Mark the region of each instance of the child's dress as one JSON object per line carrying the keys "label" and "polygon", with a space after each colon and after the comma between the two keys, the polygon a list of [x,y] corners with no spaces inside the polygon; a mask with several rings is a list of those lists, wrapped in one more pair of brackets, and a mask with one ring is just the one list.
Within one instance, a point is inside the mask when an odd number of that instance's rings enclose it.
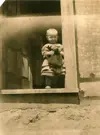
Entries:
{"label": "child's dress", "polygon": [[[42,54],[44,59],[43,62],[41,71],[41,75],[44,76],[55,76],[55,72],[53,71],[57,70],[55,71],[60,70],[58,75],[65,75],[66,72],[64,62],[64,56],[63,45],[59,44],[48,44],[50,43],[46,44],[42,47]],[[49,52],[54,51],[53,47],[57,47],[57,48],[62,56],[62,58],[63,64],[59,70],[59,68],[55,68],[55,70],[52,66],[51,68],[48,61],[48,56],[47,52]]]}

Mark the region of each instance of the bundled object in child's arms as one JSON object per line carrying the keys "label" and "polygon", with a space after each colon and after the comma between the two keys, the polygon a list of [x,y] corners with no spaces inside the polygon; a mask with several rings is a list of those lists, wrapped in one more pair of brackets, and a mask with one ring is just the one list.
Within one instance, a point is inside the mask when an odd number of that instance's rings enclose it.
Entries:
{"label": "bundled object in child's arms", "polygon": [[59,68],[62,67],[63,63],[63,59],[61,54],[59,53],[58,49],[56,50],[55,51],[54,55],[53,55],[49,57],[48,56],[48,61],[49,65],[55,68]]}

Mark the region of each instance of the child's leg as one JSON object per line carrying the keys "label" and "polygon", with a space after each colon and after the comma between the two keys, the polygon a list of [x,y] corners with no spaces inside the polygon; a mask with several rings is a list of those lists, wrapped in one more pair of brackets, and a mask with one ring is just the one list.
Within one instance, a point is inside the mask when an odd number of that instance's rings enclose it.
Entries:
{"label": "child's leg", "polygon": [[57,76],[53,76],[52,79],[52,88],[58,88],[57,85]]}
{"label": "child's leg", "polygon": [[45,76],[45,88],[51,88],[52,82],[52,77],[50,76]]}
{"label": "child's leg", "polygon": [[59,76],[58,77],[57,82],[58,88],[65,88],[65,76],[63,75]]}
{"label": "child's leg", "polygon": [[64,88],[65,82],[65,77],[63,76],[45,76],[45,88]]}

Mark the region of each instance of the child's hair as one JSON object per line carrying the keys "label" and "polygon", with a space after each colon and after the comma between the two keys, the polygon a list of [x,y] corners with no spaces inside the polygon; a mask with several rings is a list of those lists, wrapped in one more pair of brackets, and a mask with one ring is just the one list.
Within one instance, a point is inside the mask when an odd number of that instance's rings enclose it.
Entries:
{"label": "child's hair", "polygon": [[46,32],[47,37],[49,34],[58,35],[58,31],[56,29],[52,28],[48,29]]}

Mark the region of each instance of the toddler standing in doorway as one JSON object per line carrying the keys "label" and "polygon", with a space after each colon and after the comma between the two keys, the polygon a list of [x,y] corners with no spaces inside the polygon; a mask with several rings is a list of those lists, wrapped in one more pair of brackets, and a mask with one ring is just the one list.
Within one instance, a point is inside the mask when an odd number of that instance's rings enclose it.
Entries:
{"label": "toddler standing in doorway", "polygon": [[63,88],[64,86],[64,81],[66,70],[65,72],[64,60],[64,56],[63,45],[62,45],[58,43],[57,44],[58,38],[58,31],[56,29],[52,28],[50,29],[48,29],[46,33],[46,36],[48,43],[43,46],[42,49],[42,54],[44,59],[43,62],[41,71],[41,75],[44,76],[45,80],[45,88]]}

